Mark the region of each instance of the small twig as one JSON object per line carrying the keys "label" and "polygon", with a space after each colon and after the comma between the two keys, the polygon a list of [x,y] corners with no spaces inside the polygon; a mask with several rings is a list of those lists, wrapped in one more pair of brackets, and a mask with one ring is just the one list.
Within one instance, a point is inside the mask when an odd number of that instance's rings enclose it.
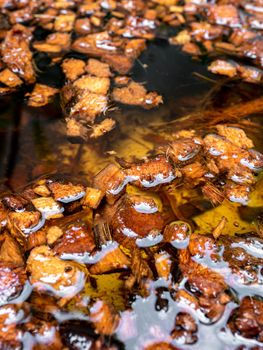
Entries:
{"label": "small twig", "polygon": [[223,216],[218,224],[214,229],[212,232],[214,238],[217,239],[222,233],[225,227],[227,222],[228,222],[227,218]]}
{"label": "small twig", "polygon": [[218,81],[208,77],[197,72],[193,72],[193,75],[199,78],[210,82],[214,84],[218,83]]}
{"label": "small twig", "polygon": [[104,245],[108,242],[113,240],[112,239],[110,228],[108,223],[106,222],[100,222],[94,226],[93,229],[96,247],[99,249],[101,249],[102,245]]}

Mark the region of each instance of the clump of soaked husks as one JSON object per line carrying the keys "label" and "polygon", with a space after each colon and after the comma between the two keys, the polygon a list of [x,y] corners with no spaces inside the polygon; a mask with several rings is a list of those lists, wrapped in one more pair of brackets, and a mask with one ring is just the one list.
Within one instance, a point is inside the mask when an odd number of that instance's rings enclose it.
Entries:
{"label": "clump of soaked husks", "polygon": [[200,232],[193,213],[186,216],[172,195],[181,188],[202,193],[203,212],[209,212],[213,207],[218,208],[224,203],[232,203],[231,208],[245,208],[263,165],[263,155],[255,150],[253,143],[241,129],[221,124],[215,127],[214,133],[203,135],[187,130],[176,133],[171,143],[156,150],[155,155],[135,163],[110,164],[98,174],[88,186],[54,175],[39,179],[19,193],[3,193],[0,208],[0,287],[0,347],[4,349],[124,349],[183,349],[190,344],[194,349],[209,348],[212,338],[215,348],[244,349],[261,349],[263,345],[262,296],[262,219],[260,215],[253,231],[244,235],[225,236],[226,218],[214,222],[210,232]]}
{"label": "clump of soaked husks", "polygon": [[[115,103],[139,106],[148,109],[159,106],[164,99],[156,92],[148,92],[142,83],[135,82],[129,77],[135,61],[147,47],[147,43],[158,35],[158,31],[167,26],[181,29],[178,34],[169,38],[170,44],[182,45],[182,50],[196,57],[210,55],[214,61],[208,66],[211,72],[253,83],[262,83],[263,44],[260,36],[262,28],[261,1],[206,1],[153,0],[149,1],[135,0],[129,1],[125,0],[119,1],[114,0],[80,1],[27,0],[22,2],[8,1],[0,2],[1,15],[0,41],[0,96],[14,92],[25,85],[31,87],[31,91],[26,93],[29,106],[40,107],[49,103],[56,94],[60,93],[62,108],[66,116],[67,132],[70,137],[77,139],[95,139],[112,130],[117,122],[109,116],[109,111],[115,108]],[[55,66],[59,67],[64,79],[62,85],[51,76],[51,84],[47,85],[40,81],[39,77],[49,73]],[[47,68],[42,62],[48,62]]]}
{"label": "clump of soaked husks", "polygon": [[262,69],[263,63],[262,59],[263,45],[260,31],[262,30],[262,16],[261,12],[262,4],[260,0],[246,1],[223,1],[219,0],[215,1],[193,1],[185,1],[179,6],[170,6],[171,16],[178,24],[185,25],[183,29],[176,35],[169,39],[171,44],[180,45],[183,51],[190,54],[195,57],[201,57],[207,54],[212,60],[208,68],[213,73],[223,75],[232,78],[240,79],[252,83],[262,83]]}
{"label": "clump of soaked husks", "polygon": [[[158,24],[156,6],[155,2],[146,3],[142,1],[129,2],[125,1],[55,1],[33,1],[29,0],[22,3],[8,2],[0,3],[2,24],[0,35],[1,45],[0,76],[0,95],[4,95],[15,91],[25,84],[33,87],[32,91],[27,93],[28,104],[33,107],[40,107],[46,105],[60,92],[62,108],[66,116],[67,132],[70,137],[84,140],[97,138],[110,131],[115,127],[115,121],[107,116],[107,112],[114,108],[114,102],[139,106],[148,109],[156,107],[162,102],[162,97],[155,92],[148,92],[144,85],[134,81],[127,75],[131,72],[134,62],[146,48],[147,41],[153,39]],[[51,86],[38,82],[38,76],[42,73],[49,74],[48,70],[55,66],[59,66],[64,78],[63,89],[51,76]],[[49,60],[49,66],[42,72],[43,66],[41,59]]]}

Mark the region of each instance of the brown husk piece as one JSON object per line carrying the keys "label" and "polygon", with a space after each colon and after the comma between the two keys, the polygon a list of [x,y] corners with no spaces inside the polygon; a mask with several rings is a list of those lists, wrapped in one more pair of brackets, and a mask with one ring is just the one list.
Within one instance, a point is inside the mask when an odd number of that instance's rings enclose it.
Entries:
{"label": "brown husk piece", "polygon": [[173,339],[184,339],[184,343],[187,344],[192,344],[196,342],[198,338],[197,337],[197,329],[198,331],[197,325],[194,319],[189,313],[183,312],[179,312],[176,317],[175,322],[175,327],[172,332],[171,335]]}
{"label": "brown husk piece", "polygon": [[107,335],[111,335],[114,334],[119,322],[119,316],[114,309],[113,306],[108,303],[99,300],[95,302],[92,306],[90,310],[90,318],[96,330],[99,334]]}
{"label": "brown husk piece", "polygon": [[88,224],[79,220],[77,214],[72,216],[72,221],[74,224],[73,228],[71,222],[67,223],[66,227],[63,227],[63,235],[59,236],[55,241],[55,243],[53,251],[60,256],[64,254],[82,254],[93,251],[95,247],[95,244],[91,228]]}
{"label": "brown husk piece", "polygon": [[119,247],[116,247],[115,249],[105,253],[105,254],[101,259],[101,260],[89,267],[89,272],[94,275],[108,273],[115,271],[128,269],[130,265],[130,260],[122,251]]}
{"label": "brown husk piece", "polygon": [[67,79],[73,81],[75,80],[85,72],[85,62],[81,60],[72,58],[71,58],[63,60],[62,65],[61,64],[64,73]]}
{"label": "brown husk piece", "polygon": [[55,256],[54,252],[47,246],[35,247],[31,252],[27,260],[27,270],[29,274],[29,280],[36,290],[40,292],[47,292],[51,290],[54,295],[64,295],[68,298],[70,298],[78,292],[80,281],[84,277],[84,273],[81,270],[79,265],[71,261],[64,261]]}
{"label": "brown husk piece", "polygon": [[24,260],[22,250],[17,241],[10,235],[6,232],[0,236],[0,258],[1,262],[9,263],[13,263],[17,266],[23,266],[24,264]]}
{"label": "brown husk piece", "polygon": [[[145,237],[150,234],[155,235],[161,232],[165,224],[162,214],[154,204],[152,204],[152,200],[149,198],[141,196],[132,196],[125,194],[115,205],[115,212],[112,218],[111,223],[112,228],[113,226],[114,238],[122,245],[122,239],[125,239],[125,232],[132,237],[134,235],[140,238]],[[149,213],[140,210],[140,206],[145,206],[154,208],[154,212],[149,211]]]}
{"label": "brown husk piece", "polygon": [[244,337],[250,339],[255,339],[261,342],[263,334],[263,328],[262,311],[263,305],[262,301],[254,297],[244,297],[241,303],[241,305],[234,310],[229,320],[228,326],[234,334],[240,334]]}
{"label": "brown husk piece", "polygon": [[106,78],[111,77],[111,73],[109,65],[106,63],[104,63],[96,59],[90,58],[88,61],[86,68],[86,71],[90,74],[95,76],[100,77]]}
{"label": "brown husk piece", "polygon": [[57,88],[54,88],[46,85],[40,84],[36,84],[33,90],[30,94],[27,94],[28,98],[28,105],[34,107],[41,107],[46,105],[51,102],[54,97],[59,91]]}
{"label": "brown husk piece", "polygon": [[153,274],[146,260],[142,258],[141,251],[137,248],[135,248],[133,252],[132,258],[131,261],[131,274],[125,283],[126,288],[129,289],[133,287],[135,285],[139,286],[139,288],[144,288],[147,281],[151,280],[153,276]]}
{"label": "brown husk piece", "polygon": [[11,88],[14,88],[20,86],[23,82],[19,77],[10,70],[7,68],[0,72],[0,82]]}
{"label": "brown husk piece", "polygon": [[0,292],[1,296],[0,301],[1,305],[6,304],[20,295],[23,289],[25,283],[27,279],[26,272],[23,266],[17,267],[16,263],[10,262],[4,262],[4,261],[0,263]]}
{"label": "brown husk piece", "polygon": [[138,83],[132,81],[131,80],[126,87],[117,88],[117,87],[113,89],[113,93],[112,96],[115,101],[124,104],[133,105],[137,105],[141,106],[146,109],[154,108],[155,107],[162,103],[162,97],[160,96],[156,93],[151,93],[153,92],[148,93],[144,86]]}
{"label": "brown husk piece", "polygon": [[5,62],[8,68],[14,73],[19,75],[27,84],[32,84],[36,81],[35,73],[33,65],[32,56],[32,52],[30,51],[29,44],[32,38],[32,34],[30,29],[20,24],[15,24],[12,29],[8,31],[4,41],[2,42],[1,47],[1,53],[3,62]]}

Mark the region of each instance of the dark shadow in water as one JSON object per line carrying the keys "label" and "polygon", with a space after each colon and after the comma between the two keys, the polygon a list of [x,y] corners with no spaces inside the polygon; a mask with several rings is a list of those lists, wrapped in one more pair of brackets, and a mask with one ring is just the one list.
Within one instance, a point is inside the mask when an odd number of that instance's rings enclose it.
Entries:
{"label": "dark shadow in water", "polygon": [[[129,128],[125,128],[126,125],[148,127],[153,121],[164,122],[173,120],[192,111],[198,107],[203,99],[219,79],[208,72],[205,64],[197,60],[193,60],[190,56],[181,52],[179,48],[169,45],[167,41],[159,38],[149,44],[148,48],[136,62],[132,74],[134,80],[145,83],[148,90],[157,92],[163,95],[164,105],[157,110],[145,111],[135,107],[119,106],[117,111],[111,112],[120,124],[113,135],[105,137],[92,145],[96,150],[98,155],[112,149],[117,140],[129,137]],[[70,145],[65,135],[65,126],[63,122],[63,117],[58,100],[54,103],[45,107],[36,109],[27,107],[24,101],[23,91],[18,94],[0,99],[0,183],[14,188],[13,181],[23,184],[30,180],[34,177],[33,173],[38,175],[53,170],[61,171],[61,166],[63,159],[57,156],[59,145]],[[51,84],[55,78],[56,86],[62,86],[64,79],[58,66],[48,70],[45,66],[49,61],[46,56],[38,58],[41,70],[40,77],[41,83]],[[236,90],[230,86],[228,95],[234,94]],[[69,53],[68,56],[76,56],[76,53]],[[32,170],[38,168],[36,172]]]}

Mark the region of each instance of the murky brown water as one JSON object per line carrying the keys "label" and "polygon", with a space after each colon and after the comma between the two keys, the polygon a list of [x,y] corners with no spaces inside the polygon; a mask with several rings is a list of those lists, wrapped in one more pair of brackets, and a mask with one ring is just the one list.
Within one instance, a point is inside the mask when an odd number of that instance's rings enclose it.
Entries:
{"label": "murky brown water", "polygon": [[[119,157],[142,157],[152,150],[154,144],[161,142],[161,138],[185,125],[178,123],[166,124],[199,109],[212,104],[212,108],[224,107],[234,102],[238,103],[260,94],[261,88],[253,85],[234,83],[224,85],[220,87],[216,83],[217,77],[210,75],[201,62],[191,60],[189,56],[180,52],[178,48],[168,45],[166,41],[160,39],[151,45],[136,64],[132,74],[134,79],[141,82],[145,82],[149,90],[156,90],[164,96],[164,105],[156,110],[146,111],[133,107],[126,108],[122,106],[111,112],[112,116],[116,118],[119,124],[112,135],[106,136],[95,143],[84,145],[71,144],[65,136],[65,127],[61,111],[58,102],[42,108],[29,108],[23,101],[23,93],[0,100],[1,115],[0,124],[1,143],[0,156],[0,178],[1,184],[15,189],[26,184],[37,176],[54,171],[71,173],[73,168],[74,173],[86,176],[94,174],[114,158],[110,155],[114,150]],[[216,90],[211,94],[213,99],[209,98],[211,90]],[[261,141],[259,137],[256,141],[257,146]],[[200,76],[208,77],[208,81]]]}
{"label": "murky brown water", "polygon": [[[150,154],[154,146],[168,140],[172,133],[186,125],[195,128],[209,128],[209,122],[192,119],[181,120],[180,117],[203,110],[224,107],[260,96],[261,91],[258,86],[226,81],[223,83],[207,73],[204,65],[179,52],[177,48],[167,45],[164,41],[160,40],[152,44],[136,64],[133,74],[135,80],[146,83],[149,90],[156,90],[164,96],[164,104],[159,110],[143,111],[138,108],[120,108],[110,112],[118,121],[118,126],[113,133],[95,143],[78,145],[70,143],[65,136],[65,127],[59,106],[55,103],[41,109],[31,109],[23,103],[22,95],[12,96],[0,101],[1,116],[0,121],[0,177],[2,189],[17,190],[40,175],[54,172],[67,173],[89,180],[116,156],[130,160]],[[147,299],[137,295],[131,303],[132,313],[125,311],[127,303],[123,290],[123,282],[118,273],[96,277],[97,287],[95,291],[87,284],[84,294],[90,297],[108,298],[121,313],[121,324],[118,329],[117,336],[125,345],[127,349],[134,349],[154,339],[162,340],[173,327],[175,315],[182,309],[180,305],[174,303],[165,285],[158,279],[151,287],[153,291]],[[237,204],[225,203],[211,210],[197,213],[193,218],[200,233],[209,233],[224,214],[228,221],[225,232],[229,234],[249,232],[255,230],[254,219],[258,209],[263,206],[262,188],[263,182],[261,178],[248,206],[252,209],[249,216]],[[214,325],[207,325],[208,320],[196,312],[195,318],[199,320],[199,340],[195,345],[182,347],[186,349],[202,349],[209,342],[215,350],[233,348],[231,336],[220,331],[234,306],[230,302],[221,320]],[[173,193],[177,205],[197,201],[200,194],[194,190],[178,190]],[[243,123],[243,127],[254,141],[258,150],[263,151],[262,129],[250,123]],[[129,317],[129,322],[140,332],[126,339],[125,323]],[[169,307],[168,312],[155,308],[158,298],[165,299]],[[239,293],[262,294],[262,290],[240,290]],[[262,115],[256,115],[250,118],[251,123],[262,121]],[[229,347],[222,346],[221,337],[229,338]],[[163,287],[162,295],[157,297],[155,292],[158,287]],[[68,308],[76,312],[75,305]],[[235,340],[238,346],[241,341]]]}
{"label": "murky brown water", "polygon": [[151,150],[155,141],[155,137],[160,135],[152,127],[159,123],[173,120],[195,109],[201,100],[214,84],[194,76],[193,73],[208,74],[205,69],[200,63],[191,61],[190,57],[180,53],[178,49],[169,45],[164,41],[160,40],[151,45],[136,64],[133,74],[134,79],[141,82],[145,82],[149,90],[155,90],[163,94],[165,102],[161,109],[150,111],[144,111],[139,108],[120,108],[110,113],[118,120],[119,126],[112,135],[107,136],[95,143],[81,146],[70,144],[65,136],[65,128],[60,108],[56,103],[43,108],[29,108],[23,101],[23,94],[10,97],[1,101],[1,123],[0,127],[1,137],[1,181],[14,189],[26,183],[36,176],[48,172],[56,170],[60,171],[71,172],[73,167],[75,172],[82,174],[89,175],[96,172],[112,159],[107,152],[114,151],[120,156],[135,156],[139,158]]}

